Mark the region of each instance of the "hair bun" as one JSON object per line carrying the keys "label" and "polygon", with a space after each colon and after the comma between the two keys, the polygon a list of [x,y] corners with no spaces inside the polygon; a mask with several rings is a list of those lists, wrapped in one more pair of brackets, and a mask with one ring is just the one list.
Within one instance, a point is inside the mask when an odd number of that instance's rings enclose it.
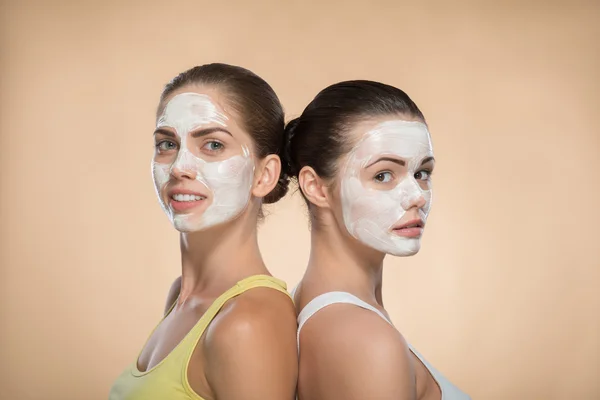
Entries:
{"label": "hair bun", "polygon": [[295,167],[292,155],[292,141],[295,135],[297,127],[300,121],[299,117],[291,120],[286,124],[284,134],[284,143],[282,155],[282,164],[286,164],[281,166],[286,169],[286,176],[291,177],[296,176],[298,172]]}

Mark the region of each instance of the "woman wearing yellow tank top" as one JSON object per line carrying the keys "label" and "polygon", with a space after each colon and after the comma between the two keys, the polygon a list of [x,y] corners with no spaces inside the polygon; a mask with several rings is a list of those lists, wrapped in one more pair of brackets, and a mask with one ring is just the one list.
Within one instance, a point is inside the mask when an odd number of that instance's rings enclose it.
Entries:
{"label": "woman wearing yellow tank top", "polygon": [[113,384],[109,400],[250,399],[294,399],[297,378],[296,323],[294,307],[283,282],[270,276],[260,254],[257,242],[257,223],[261,216],[261,204],[276,202],[286,193],[288,180],[281,173],[280,155],[283,144],[284,114],[276,94],[266,82],[248,70],[224,64],[211,64],[193,68],[177,76],[164,89],[158,106],[152,173],[159,202],[180,235],[182,276],[175,281],[168,296],[165,316],[152,333],[136,359]]}

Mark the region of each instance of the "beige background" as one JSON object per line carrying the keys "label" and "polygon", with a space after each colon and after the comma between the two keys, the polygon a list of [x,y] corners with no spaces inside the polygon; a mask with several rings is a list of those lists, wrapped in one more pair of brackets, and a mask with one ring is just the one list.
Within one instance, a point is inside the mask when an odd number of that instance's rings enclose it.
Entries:
{"label": "beige background", "polygon": [[[476,399],[600,399],[600,252],[598,242],[600,191],[600,133],[597,113],[600,107],[600,2],[471,2],[463,0],[433,3],[389,1],[201,2],[150,2],[12,1],[0,3],[0,119],[0,267],[0,399],[105,399],[112,381],[135,356],[159,317],[170,282],[179,274],[178,237],[156,202],[150,176],[154,111],[162,85],[180,71],[197,64],[219,61],[242,65],[264,77],[278,92],[290,116],[297,116],[317,91],[336,81],[354,78],[376,79],[406,89],[428,117],[438,161],[433,208],[421,253],[411,259],[386,259],[384,298],[393,318],[408,339],[446,375]],[[309,249],[309,231],[298,193],[270,209],[271,215],[259,231],[263,253],[271,272],[294,285],[302,275]]]}

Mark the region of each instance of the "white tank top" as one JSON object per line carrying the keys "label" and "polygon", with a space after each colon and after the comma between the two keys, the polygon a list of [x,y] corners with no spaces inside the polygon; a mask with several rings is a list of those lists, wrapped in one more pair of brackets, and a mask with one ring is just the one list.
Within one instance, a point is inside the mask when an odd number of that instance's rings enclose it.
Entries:
{"label": "white tank top", "polygon": [[[309,302],[301,311],[298,316],[297,346],[299,351],[300,337],[300,331],[307,320],[320,310],[330,305],[342,303],[347,304],[352,304],[357,306],[374,312],[390,324],[393,325],[379,310],[355,296],[346,292],[329,292],[320,295]],[[417,352],[409,343],[408,345],[409,349],[423,364],[428,370],[441,389],[441,400],[470,400],[470,397],[455,386],[449,381]],[[294,296],[295,288],[292,292],[292,297]]]}

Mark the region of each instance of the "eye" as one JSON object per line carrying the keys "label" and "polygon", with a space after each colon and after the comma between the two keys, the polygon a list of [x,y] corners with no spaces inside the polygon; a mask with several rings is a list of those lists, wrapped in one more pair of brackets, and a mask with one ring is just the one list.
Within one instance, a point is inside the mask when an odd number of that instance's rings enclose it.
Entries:
{"label": "eye", "polygon": [[212,141],[207,142],[203,147],[203,149],[205,149],[209,151],[210,152],[218,152],[224,149],[224,145],[220,142],[212,140]]}
{"label": "eye", "polygon": [[431,177],[432,171],[422,170],[415,173],[414,178],[418,180],[429,180]]}
{"label": "eye", "polygon": [[375,174],[374,180],[380,183],[386,183],[390,182],[393,178],[393,176],[391,172],[387,171],[385,172],[381,172],[376,175]]}
{"label": "eye", "polygon": [[155,145],[159,152],[164,152],[172,150],[176,150],[178,146],[175,142],[168,140],[164,140],[159,142]]}

